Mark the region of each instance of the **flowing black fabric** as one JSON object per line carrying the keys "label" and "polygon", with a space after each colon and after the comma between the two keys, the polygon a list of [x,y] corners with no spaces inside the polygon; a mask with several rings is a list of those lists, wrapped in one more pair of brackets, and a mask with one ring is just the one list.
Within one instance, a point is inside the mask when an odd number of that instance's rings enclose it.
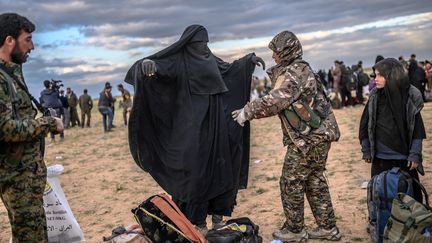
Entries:
{"label": "flowing black fabric", "polygon": [[[234,204],[235,193],[240,184],[237,174],[242,174],[238,168],[242,168],[244,161],[249,161],[249,129],[241,127],[233,122],[230,114],[232,110],[242,108],[249,99],[251,77],[254,67],[251,61],[253,53],[231,64],[225,63],[213,55],[206,45],[196,44],[202,42],[204,26],[195,25],[187,28],[179,40],[167,48],[144,59],[151,59],[156,63],[157,71],[156,75],[151,77],[144,76],[141,69],[141,59],[134,64],[127,73],[125,81],[135,86],[134,102],[130,117],[129,128],[129,145],[133,158],[140,167],[151,174],[158,184],[178,201],[190,203],[202,203],[230,191],[234,192],[227,200]],[[245,177],[241,182],[245,187]]]}
{"label": "flowing black fabric", "polygon": [[[172,74],[178,72],[187,72],[188,85],[191,93],[196,94],[217,94],[228,90],[225,85],[218,69],[218,64],[206,45],[207,50],[202,46],[198,49],[192,47],[197,47],[196,42],[204,42],[208,41],[208,36],[206,37],[207,32],[203,26],[197,25],[192,25],[187,27],[179,40],[168,47],[150,56],[144,58],[136,62],[134,66],[139,67],[136,64],[140,63],[145,59],[149,59],[155,61],[157,66],[157,72],[160,74]],[[132,69],[130,69],[126,76],[125,81],[133,85]]]}
{"label": "flowing black fabric", "polygon": [[238,123],[232,119],[231,114],[232,111],[242,108],[249,100],[250,96],[252,73],[256,65],[251,62],[251,60],[254,54],[250,54],[230,64],[225,62],[221,59],[216,57],[223,78],[229,90],[230,91],[223,94],[225,115],[228,125],[231,153],[233,160],[235,179],[234,183],[239,189],[243,189],[247,188],[249,166],[250,138],[250,123],[246,122],[243,129],[239,129]]}

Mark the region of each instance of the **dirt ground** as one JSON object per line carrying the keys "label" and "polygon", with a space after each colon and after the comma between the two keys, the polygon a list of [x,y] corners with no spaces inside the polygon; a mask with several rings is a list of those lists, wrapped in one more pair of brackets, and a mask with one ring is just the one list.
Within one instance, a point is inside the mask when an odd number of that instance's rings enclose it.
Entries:
{"label": "dirt ground", "polygon": [[[87,242],[101,242],[102,237],[110,235],[111,229],[119,225],[128,225],[136,223],[130,210],[150,196],[163,191],[151,177],[137,166],[130,155],[127,137],[127,129],[120,126],[122,122],[121,110],[116,110],[115,121],[117,128],[112,132],[104,135],[100,115],[94,108],[91,128],[71,128],[65,131],[65,141],[51,144],[46,148],[46,161],[48,165],[62,164],[65,170],[60,179],[63,189],[74,214],[83,230]],[[355,107],[335,111],[342,135],[339,142],[333,143],[329,155],[326,172],[337,219],[337,223],[343,235],[342,242],[370,242],[365,229],[367,219],[366,190],[361,188],[361,184],[370,178],[370,165],[361,161],[360,148],[357,137],[359,120],[363,107]],[[240,191],[238,197],[238,205],[235,209],[233,217],[249,216],[259,227],[265,243],[271,241],[271,233],[282,225],[284,218],[279,195],[279,178],[286,149],[282,145],[282,135],[278,118],[270,118],[252,121],[252,135],[249,183],[248,189]],[[423,152],[426,175],[421,179],[427,190],[432,193],[432,168],[430,164],[432,148],[431,138],[424,141]],[[0,203],[0,243],[8,242],[10,235],[10,228],[6,211]],[[432,103],[426,103],[422,113],[428,135],[432,137]],[[306,202],[305,224],[309,227],[314,227],[314,219]]]}

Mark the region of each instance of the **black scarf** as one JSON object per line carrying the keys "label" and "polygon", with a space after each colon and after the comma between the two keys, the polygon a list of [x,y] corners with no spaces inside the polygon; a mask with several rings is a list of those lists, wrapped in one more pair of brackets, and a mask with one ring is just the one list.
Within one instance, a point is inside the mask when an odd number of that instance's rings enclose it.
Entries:
{"label": "black scarf", "polygon": [[[408,130],[407,130],[405,125],[403,130],[398,129],[398,127],[394,113],[391,107],[391,101],[387,95],[384,88],[377,91],[378,96],[377,99],[376,122],[376,140],[381,143],[385,145],[393,150],[398,152],[402,154],[408,154],[408,146],[406,138]],[[405,105],[397,109],[400,110],[405,110]],[[401,115],[402,111],[395,115]]]}
{"label": "black scarf", "polygon": [[[208,38],[207,30],[202,25],[192,25],[186,28],[179,40],[168,47],[152,55],[137,61],[136,63],[138,63],[145,59],[149,59],[155,61],[158,68],[165,68],[174,62],[181,62],[186,65],[176,67],[178,72],[187,72],[190,92],[194,94],[215,94],[228,91],[226,86],[219,71],[216,59],[207,46]],[[132,74],[132,69],[130,69],[126,76],[125,81],[131,84],[133,79]]]}
{"label": "black scarf", "polygon": [[[384,132],[380,141],[394,150],[402,154],[409,154],[409,142],[413,138],[425,138],[425,133],[420,114],[416,115],[414,127],[413,137],[409,138],[409,131],[407,121],[407,105],[409,97],[409,92],[410,86],[409,79],[405,72],[405,70],[401,63],[395,59],[391,58],[387,58],[374,65],[374,69],[380,73],[386,80],[384,88],[378,91],[378,105],[391,112],[382,115],[376,118],[389,126]],[[394,131],[390,132],[391,127],[394,127]]]}

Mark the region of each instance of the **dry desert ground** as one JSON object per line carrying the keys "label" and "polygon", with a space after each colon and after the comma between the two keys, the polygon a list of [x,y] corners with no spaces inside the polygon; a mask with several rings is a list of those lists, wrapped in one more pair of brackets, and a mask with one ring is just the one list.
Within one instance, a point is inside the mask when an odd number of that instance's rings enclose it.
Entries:
{"label": "dry desert ground", "polygon": [[[111,229],[119,225],[129,225],[136,222],[130,210],[150,196],[163,191],[152,178],[135,164],[129,152],[127,129],[120,126],[122,122],[121,110],[117,109],[115,115],[115,123],[117,127],[114,132],[104,134],[100,115],[94,107],[91,128],[70,128],[65,131],[65,141],[49,145],[46,150],[46,161],[47,165],[62,164],[66,170],[60,177],[61,184],[73,212],[84,232],[86,242],[101,242],[102,237],[110,235]],[[342,133],[339,142],[333,143],[329,155],[326,174],[328,179],[338,225],[343,235],[342,242],[370,242],[365,229],[367,219],[366,190],[361,188],[361,184],[370,178],[370,165],[361,161],[360,146],[357,138],[359,121],[363,106],[334,111]],[[247,216],[260,226],[260,232],[266,242],[271,241],[271,232],[282,225],[284,218],[279,195],[279,178],[286,149],[282,144],[282,135],[278,117],[252,121],[251,159],[250,163],[249,188],[238,193],[238,205],[235,209],[233,217]],[[424,141],[423,151],[426,176],[421,178],[428,191],[432,193],[432,167],[431,162],[432,143],[430,137]],[[10,228],[5,208],[0,203],[0,243],[8,242],[10,235]],[[422,114],[428,136],[432,136],[432,103],[426,103]],[[305,224],[309,227],[314,227],[314,219],[306,202]]]}

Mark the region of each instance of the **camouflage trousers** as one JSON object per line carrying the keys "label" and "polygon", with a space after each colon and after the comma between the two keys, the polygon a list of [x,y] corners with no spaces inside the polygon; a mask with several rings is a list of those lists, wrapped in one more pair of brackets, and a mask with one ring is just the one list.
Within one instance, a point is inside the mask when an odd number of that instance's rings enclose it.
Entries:
{"label": "camouflage trousers", "polygon": [[332,229],[335,225],[335,217],[328,186],[324,173],[327,157],[330,147],[330,143],[322,143],[312,148],[306,156],[291,143],[288,147],[284,162],[282,173],[280,180],[280,186],[282,203],[286,219],[283,228],[287,228],[290,232],[300,232],[304,226],[304,194],[306,196],[318,226],[325,229]]}
{"label": "camouflage trousers", "polygon": [[47,230],[45,212],[43,206],[43,197],[46,181],[46,167],[43,160],[26,162],[26,166],[24,169],[20,164],[17,168],[13,168],[0,161],[0,196],[7,210],[12,230],[13,240],[14,243],[21,242],[47,242]]}

